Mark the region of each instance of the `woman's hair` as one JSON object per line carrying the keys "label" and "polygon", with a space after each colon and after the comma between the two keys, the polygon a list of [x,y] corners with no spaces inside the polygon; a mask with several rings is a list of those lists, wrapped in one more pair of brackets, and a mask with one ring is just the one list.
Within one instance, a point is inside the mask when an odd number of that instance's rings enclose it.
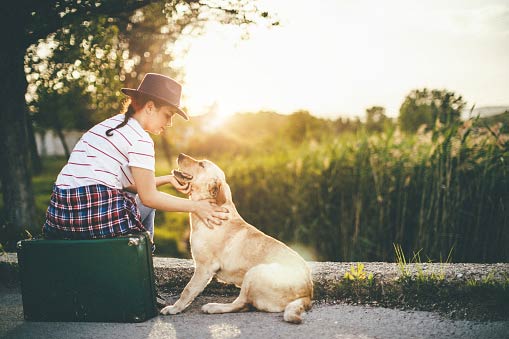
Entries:
{"label": "woman's hair", "polygon": [[121,111],[120,112],[121,114],[125,114],[124,121],[117,125],[116,127],[108,129],[106,132],[106,136],[112,136],[113,131],[126,125],[131,117],[133,116],[136,111],[141,110],[148,101],[153,101],[156,108],[158,108],[167,104],[160,100],[153,97],[149,95],[143,94],[138,92],[131,96],[123,102]]}

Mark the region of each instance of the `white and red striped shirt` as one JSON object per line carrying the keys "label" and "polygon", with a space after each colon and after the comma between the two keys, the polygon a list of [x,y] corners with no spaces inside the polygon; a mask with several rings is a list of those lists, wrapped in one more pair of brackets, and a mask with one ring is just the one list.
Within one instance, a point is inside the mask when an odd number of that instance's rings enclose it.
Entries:
{"label": "white and red striped shirt", "polygon": [[113,131],[111,137],[106,136],[106,131],[117,126],[124,120],[124,114],[119,114],[96,125],[84,134],[75,146],[67,163],[63,168],[57,178],[56,185],[63,189],[99,184],[114,188],[122,189],[135,183],[131,172],[130,167],[138,167],[155,171],[155,154],[153,141],[149,135],[134,118],[130,118],[127,125]]}

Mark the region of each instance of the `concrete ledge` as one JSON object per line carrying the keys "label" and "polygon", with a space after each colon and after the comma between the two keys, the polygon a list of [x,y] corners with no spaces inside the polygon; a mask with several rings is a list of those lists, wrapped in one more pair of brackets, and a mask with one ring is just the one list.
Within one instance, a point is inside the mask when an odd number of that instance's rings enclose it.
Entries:
{"label": "concrete ledge", "polygon": [[[509,279],[509,263],[489,264],[447,264],[426,263],[422,264],[410,264],[406,266],[409,276],[409,280],[416,280],[421,276],[438,276],[433,280],[447,284],[464,284],[476,282],[482,283],[487,280],[492,283],[502,283]],[[163,258],[154,257],[154,266],[157,285],[168,293],[174,292],[179,293],[185,286],[194,272],[193,260],[189,259]],[[312,271],[315,288],[315,299],[327,299],[335,296],[333,290],[340,284],[345,283],[344,274],[354,266],[357,267],[358,263],[344,262],[307,262]],[[376,284],[388,284],[401,279],[402,273],[397,264],[381,262],[363,262],[365,274],[372,273]],[[232,286],[220,283],[214,279],[205,292],[212,294],[227,294],[239,291]]]}
{"label": "concrete ledge", "polygon": [[[468,263],[452,264],[424,263],[422,264],[409,264],[405,266],[408,272],[408,280],[419,280],[419,278],[430,277],[429,281],[435,281],[444,284],[470,284],[487,282],[492,284],[501,283],[509,283],[509,263],[485,264],[472,264]],[[154,257],[153,260],[157,286],[168,293],[180,293],[192,276],[194,270],[193,261],[189,259]],[[358,263],[344,262],[307,262],[312,271],[315,288],[315,297],[320,299],[331,297],[331,290],[336,286],[347,281],[343,276],[353,267],[357,267]],[[386,284],[396,281],[401,280],[403,275],[401,270],[396,263],[376,262],[364,262],[364,270],[365,274],[373,274],[375,283]],[[17,255],[13,253],[5,253],[0,255],[0,282],[7,282],[16,283],[18,279],[18,270]],[[235,293],[239,290],[232,285],[227,285],[219,282],[214,279],[207,290],[209,294],[226,294]]]}
{"label": "concrete ledge", "polygon": [[[489,264],[439,264],[435,263],[409,264],[404,267],[405,273],[396,263],[372,262],[363,263],[366,276],[372,274],[372,279],[358,278],[353,280],[345,279],[345,275],[353,266],[357,267],[358,263],[322,262],[308,262],[312,271],[315,291],[314,299],[318,301],[360,303],[367,304],[441,311],[463,318],[475,314],[475,319],[487,314],[488,319],[509,319],[509,263]],[[182,259],[154,257],[154,267],[158,291],[168,295],[179,295],[194,273],[193,261],[189,259]],[[13,285],[18,284],[18,272],[17,257],[15,253],[4,253],[0,258],[0,282]],[[236,286],[220,283],[214,279],[203,292],[204,295],[237,295],[239,290]]]}

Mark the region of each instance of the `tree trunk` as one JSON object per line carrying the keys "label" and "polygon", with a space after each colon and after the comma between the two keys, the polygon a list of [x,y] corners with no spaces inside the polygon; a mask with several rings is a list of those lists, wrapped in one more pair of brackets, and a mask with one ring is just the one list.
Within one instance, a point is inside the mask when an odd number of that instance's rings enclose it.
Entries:
{"label": "tree trunk", "polygon": [[65,136],[61,127],[59,126],[58,125],[55,129],[56,132],[60,140],[65,152],[66,159],[69,159],[70,155],[69,147],[68,146],[66,141]]}
{"label": "tree trunk", "polygon": [[33,171],[34,174],[39,174],[42,170],[42,165],[41,158],[38,151],[37,146],[33,124],[32,120],[28,117],[27,120],[27,131],[29,142],[30,147],[31,163],[31,167]]}
{"label": "tree trunk", "polygon": [[0,143],[1,147],[0,162],[3,199],[3,208],[0,226],[0,240],[9,251],[15,247],[17,240],[21,239],[25,232],[34,222],[35,212],[31,178],[30,161],[30,149],[27,136],[27,115],[25,109],[25,94],[27,86],[24,70],[24,58],[26,51],[23,16],[16,16],[23,10],[16,6],[17,13],[11,13],[14,19],[8,21],[9,29],[3,41],[0,51],[0,74],[2,74],[2,81],[0,81],[0,95],[2,99],[2,105],[0,109]]}

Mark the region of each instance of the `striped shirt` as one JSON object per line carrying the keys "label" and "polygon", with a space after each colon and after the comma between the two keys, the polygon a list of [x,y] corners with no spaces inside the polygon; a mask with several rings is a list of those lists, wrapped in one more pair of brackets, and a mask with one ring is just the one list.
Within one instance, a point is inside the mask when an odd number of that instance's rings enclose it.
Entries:
{"label": "striped shirt", "polygon": [[111,137],[106,136],[106,131],[117,126],[124,120],[124,114],[119,114],[96,125],[84,134],[75,146],[67,163],[63,168],[57,178],[55,185],[61,189],[67,189],[100,184],[111,188],[120,189],[133,185],[134,181],[130,167],[138,167],[155,171],[154,143],[150,136],[135,119],[131,118],[126,125],[113,131]]}

